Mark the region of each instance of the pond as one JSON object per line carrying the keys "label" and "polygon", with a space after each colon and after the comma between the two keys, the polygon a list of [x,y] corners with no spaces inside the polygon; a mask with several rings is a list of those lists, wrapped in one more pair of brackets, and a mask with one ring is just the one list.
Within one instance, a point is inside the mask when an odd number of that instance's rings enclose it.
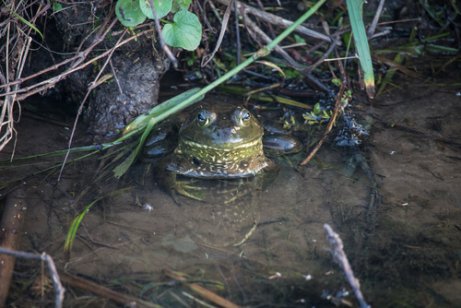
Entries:
{"label": "pond", "polygon": [[[63,179],[57,184],[55,175],[29,181],[25,184],[27,211],[21,250],[50,253],[62,271],[94,280],[115,290],[168,307],[204,305],[200,301],[212,304],[195,292],[191,285],[198,284],[236,304],[244,306],[317,307],[358,305],[341,269],[333,260],[323,227],[327,223],[341,236],[346,253],[368,303],[375,307],[439,306],[461,306],[461,135],[461,97],[455,88],[405,83],[402,88],[378,98],[371,106],[359,103],[357,112],[374,121],[371,137],[361,151],[349,151],[326,144],[307,167],[299,168],[291,164],[295,159],[285,159],[271,183],[254,186],[252,182],[231,186],[191,188],[209,192],[211,197],[199,202],[169,193],[162,188],[149,164],[138,164],[123,181],[106,180],[107,186],[119,193],[105,198],[91,209],[84,219],[70,254],[64,253],[63,244],[71,221],[91,200],[81,198],[81,192],[90,189],[104,191],[109,189],[91,187],[98,164],[94,162],[81,162],[67,166]],[[17,155],[42,152],[63,147],[70,132],[62,126],[45,125],[25,116],[19,127]],[[39,301],[27,295],[41,266],[31,261],[18,260],[10,300],[11,305],[26,306]],[[111,306],[115,304],[77,289],[67,288],[65,306]],[[191,284],[180,284],[165,276],[167,269],[188,274]],[[3,169],[0,180],[5,181],[22,171]],[[231,192],[220,196],[223,187]],[[53,302],[50,294],[44,304]]]}

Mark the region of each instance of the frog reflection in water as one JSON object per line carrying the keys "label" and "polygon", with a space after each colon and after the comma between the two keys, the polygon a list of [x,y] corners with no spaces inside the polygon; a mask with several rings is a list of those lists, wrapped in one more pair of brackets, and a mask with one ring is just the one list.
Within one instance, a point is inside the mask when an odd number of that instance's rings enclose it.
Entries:
{"label": "frog reflection in water", "polygon": [[[161,177],[164,185],[176,198],[178,194],[186,198],[174,199],[180,204],[194,204],[194,200],[203,201],[200,206],[189,207],[187,212],[188,218],[186,224],[193,234],[208,244],[224,246],[234,245],[248,237],[259,219],[258,203],[259,193],[274,177],[275,164],[265,156],[263,149],[264,130],[256,117],[243,107],[221,102],[219,103],[204,103],[192,112],[180,128],[177,145],[173,153],[167,158],[166,169],[169,173]],[[272,147],[275,139],[272,134],[269,139]],[[295,142],[287,143],[299,148],[299,144]],[[276,149],[285,148],[276,143]]]}

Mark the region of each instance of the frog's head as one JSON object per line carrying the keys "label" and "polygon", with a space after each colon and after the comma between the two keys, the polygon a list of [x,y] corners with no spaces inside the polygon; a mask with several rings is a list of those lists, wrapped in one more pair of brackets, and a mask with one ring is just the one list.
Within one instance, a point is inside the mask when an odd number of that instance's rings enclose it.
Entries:
{"label": "frog's head", "polygon": [[267,166],[269,162],[264,156],[262,143],[263,129],[257,119],[244,107],[221,103],[202,105],[192,112],[188,120],[182,125],[179,135],[179,144],[175,151],[176,161],[169,165],[169,169],[178,173],[195,177],[218,177],[222,178],[237,177],[244,177],[254,175]]}
{"label": "frog's head", "polygon": [[237,147],[251,147],[253,143],[260,141],[263,135],[263,128],[255,117],[246,109],[240,106],[234,106],[230,104],[215,104],[213,105],[203,105],[193,112],[188,120],[182,127],[180,131],[180,138],[186,142],[195,143],[200,147],[219,149],[234,149]]}

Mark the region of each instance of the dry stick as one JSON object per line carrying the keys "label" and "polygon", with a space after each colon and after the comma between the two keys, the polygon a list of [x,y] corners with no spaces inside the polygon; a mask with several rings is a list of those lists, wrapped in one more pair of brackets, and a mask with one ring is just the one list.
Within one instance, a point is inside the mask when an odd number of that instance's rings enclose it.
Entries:
{"label": "dry stick", "polygon": [[[118,21],[117,17],[113,19],[109,26],[107,26],[113,15],[116,13],[112,10],[110,14],[106,18],[96,34],[95,37],[91,43],[90,47],[93,46],[93,48],[86,48],[83,52],[79,52],[78,56],[73,64],[72,62],[71,68],[77,66],[86,59],[89,54],[95,46],[99,45],[99,43],[103,42],[105,38],[109,32]],[[77,51],[81,50],[86,40],[86,39],[90,37],[93,31],[81,41]]]}
{"label": "dry stick", "polygon": [[55,264],[51,256],[45,253],[39,254],[35,254],[22,251],[18,251],[9,249],[8,248],[0,247],[0,254],[4,254],[20,258],[40,260],[47,263],[48,270],[52,280],[53,286],[55,290],[55,308],[61,308],[64,297],[65,290],[61,283]]}
{"label": "dry stick", "polygon": [[235,0],[231,0],[231,1],[228,5],[224,14],[220,32],[216,45],[213,51],[208,57],[204,57],[202,60],[201,67],[205,67],[214,57],[216,53],[221,45],[224,35],[226,31],[230,15],[232,8],[234,2],[235,4]]}
{"label": "dry stick", "polygon": [[[337,40],[336,40],[332,42],[326,52],[313,64],[309,66],[309,72],[311,72],[320,65],[322,64],[335,48],[337,45],[339,41]],[[335,36],[334,34],[333,36]]]}
{"label": "dry stick", "polygon": [[[260,27],[255,24],[248,16],[247,14],[244,14],[244,20],[245,24],[261,37],[263,41],[267,44],[271,42],[272,40],[267,34],[262,31]],[[289,64],[291,66],[297,70],[301,71],[306,69],[306,66],[300,64],[296,61],[283,49],[278,45],[276,45],[274,49],[274,50],[282,56]],[[263,45],[265,44],[260,44]]]}
{"label": "dry stick", "polygon": [[370,40],[383,36],[387,35],[392,32],[392,30],[389,26],[389,28],[385,29],[383,31],[373,34],[370,38],[369,36],[369,40]]}
{"label": "dry stick", "polygon": [[367,33],[368,35],[368,37],[372,37],[375,33],[376,28],[384,6],[385,0],[380,0],[377,10],[371,23]]}
{"label": "dry stick", "polygon": [[198,294],[202,297],[222,307],[229,308],[238,308],[239,306],[235,304],[213,292],[203,287],[196,283],[188,283],[186,278],[183,274],[166,269],[162,271],[166,276],[170,278],[181,282],[190,289]]}
{"label": "dry stick", "polygon": [[239,13],[237,7],[236,1],[233,1],[233,5],[235,24],[236,44],[237,54],[236,61],[237,59],[237,64],[240,64],[241,62],[241,41],[240,37],[239,18]]}
{"label": "dry stick", "polygon": [[[74,56],[70,58],[63,60],[63,61],[53,65],[33,74],[26,77],[20,78],[6,84],[0,84],[0,89],[3,88],[22,83],[25,81],[36,78],[37,77],[44,74],[57,69],[62,66],[68,63],[76,60],[80,58],[80,59],[84,59],[84,55],[88,55],[102,40],[101,41],[101,36],[98,36],[98,40],[96,40],[86,49],[82,52],[79,52]],[[71,67],[75,67],[75,62],[74,63]],[[112,24],[114,24],[116,20],[114,20]]]}
{"label": "dry stick", "polygon": [[178,62],[176,58],[173,54],[169,47],[166,45],[161,29],[162,29],[160,23],[157,13],[154,7],[154,3],[153,0],[149,0],[149,5],[150,3],[152,13],[154,18],[154,22],[155,28],[157,32],[161,48],[163,49],[167,56],[173,64],[174,68],[178,68]]}
{"label": "dry stick", "polygon": [[[331,44],[329,48],[326,53],[322,57],[320,63],[316,62],[313,66],[306,66],[299,63],[295,60],[282,48],[278,45],[275,46],[275,51],[279,53],[288,63],[291,67],[297,70],[304,75],[307,79],[313,83],[319,88],[326,92],[328,91],[328,88],[310,73],[322,62],[335,48],[339,41],[336,38]],[[247,17],[247,14],[244,14],[244,20],[247,25],[263,39],[267,43],[269,43],[273,40],[258,27],[251,19]]]}
{"label": "dry stick", "polygon": [[40,71],[31,75],[16,80],[9,83],[5,83],[7,81],[1,82],[3,84],[0,84],[0,89],[3,88],[7,88],[13,85],[23,83],[23,82],[37,77],[53,70],[55,70],[64,65],[75,60],[75,59],[80,56],[78,55],[75,56],[67,59],[62,61],[63,62],[58,63]]}
{"label": "dry stick", "polygon": [[112,58],[109,62],[112,72],[113,76],[115,80],[120,94],[123,95],[123,90],[120,83],[119,79],[118,79],[116,71],[114,65],[113,67]]}
{"label": "dry stick", "polygon": [[120,293],[86,279],[60,272],[62,282],[67,285],[76,288],[91,292],[101,297],[106,298],[122,305],[133,307],[133,306],[140,307],[145,307],[158,308],[161,306],[148,302],[144,301],[135,297]]}
{"label": "dry stick", "polygon": [[[8,118],[6,122],[7,127],[4,135],[0,139],[0,152],[6,146],[13,137],[16,132],[14,128],[14,106],[16,99],[16,95],[14,94],[5,97],[4,101],[4,105],[2,109],[2,113],[0,117],[0,133],[1,131],[1,127],[5,124],[4,119],[6,114]],[[23,45],[19,54],[19,58],[17,62],[16,78],[19,78],[22,74],[30,47],[32,40],[30,36],[26,35],[28,41]],[[11,159],[13,159],[14,154],[16,146],[16,141],[12,152]],[[19,85],[13,86],[14,90],[18,89]],[[9,57],[7,56],[5,61],[9,61]],[[18,116],[20,117],[20,111]],[[8,45],[10,43],[7,41]],[[7,49],[8,52],[8,46]]]}
{"label": "dry stick", "polygon": [[[18,64],[17,74],[16,78],[20,78],[24,69],[25,63],[26,63],[32,40],[31,36],[27,36],[27,42],[24,47],[20,54],[20,58]],[[17,134],[16,130],[14,127],[14,105],[16,98],[16,94],[5,98],[5,103],[10,97],[11,103],[10,109],[11,119],[11,125],[10,127],[11,131]],[[12,152],[10,159],[12,161],[14,157],[16,146],[17,138],[15,138],[14,144]],[[18,102],[18,122],[21,116],[21,107]],[[19,88],[19,84],[12,87],[16,90]],[[6,144],[2,144],[0,147],[0,151],[1,151]]]}
{"label": "dry stick", "polygon": [[[12,121],[12,117],[8,111],[10,106],[9,101],[12,97],[7,97],[3,100],[3,104],[0,116],[0,133],[4,124],[4,119],[8,114],[8,119],[7,124],[8,126],[4,134],[0,139],[2,144],[7,144],[11,139],[11,132],[9,129],[10,122]],[[10,23],[9,21],[6,27],[7,32],[6,43],[5,62],[5,66],[6,82],[9,82],[9,57],[10,35]],[[9,91],[9,87],[8,87],[6,91]]]}
{"label": "dry stick", "polygon": [[89,65],[113,52],[112,50],[116,49],[122,46],[139,37],[148,33],[152,32],[154,31],[150,29],[139,33],[121,42],[110,49],[91,59],[86,62],[81,64],[58,75],[50,78],[41,82],[19,90],[5,93],[0,93],[0,97],[8,95],[15,93],[21,93],[26,92],[23,94],[18,96],[16,100],[22,100],[32,95],[47,89],[53,87],[56,83],[65,78],[70,74],[74,72],[82,69]]}
{"label": "dry stick", "polygon": [[[222,23],[222,21],[221,17],[218,12],[215,5],[214,5],[213,1],[209,0],[206,0],[203,6],[203,9],[201,6],[200,9],[202,13],[206,10],[206,4],[209,4],[211,8],[211,10],[216,18],[218,19],[219,23]],[[210,28],[214,28],[211,26],[212,25],[208,23],[208,27]],[[206,18],[206,14],[203,14],[203,17]],[[200,2],[195,3],[198,5],[200,5]],[[207,19],[206,19],[207,21],[209,20]]]}
{"label": "dry stick", "polygon": [[345,82],[342,82],[339,90],[336,97],[335,102],[335,108],[333,114],[330,119],[328,124],[327,124],[326,128],[322,137],[306,158],[300,163],[301,167],[309,163],[310,161],[315,155],[321,147],[325,141],[333,127],[335,123],[337,118],[342,110],[342,100],[345,88]]}
{"label": "dry stick", "polygon": [[[15,250],[19,245],[20,238],[22,233],[21,231],[24,220],[26,209],[25,205],[23,204],[24,192],[22,189],[18,189],[7,195],[2,218],[0,224],[0,246],[6,249],[10,249]],[[0,307],[4,307],[8,295],[15,262],[15,258],[12,256],[0,256]]]}
{"label": "dry stick", "polygon": [[[25,81],[32,79],[57,68],[70,62],[74,61],[69,70],[57,76],[41,82],[19,90],[17,91],[18,93],[27,92],[28,90],[47,83],[55,78],[61,77],[55,83],[61,80],[63,74],[67,75],[66,72],[74,72],[76,67],[82,67],[79,65],[98,44],[102,42],[105,37],[110,29],[115,25],[117,19],[114,19],[107,29],[105,29],[101,35],[97,35],[96,39],[93,42],[88,48],[74,56],[50,67],[31,75],[24,78],[20,78],[5,85],[0,85],[0,89],[6,87],[13,85],[19,84]],[[3,96],[14,93],[7,90],[7,93],[0,94],[0,97]],[[96,58],[92,59],[95,60]]]}
{"label": "dry stick", "polygon": [[[237,8],[243,13],[248,13],[255,16],[264,21],[278,26],[288,28],[293,22],[285,19],[273,14],[265,12],[245,4],[239,1],[236,1]],[[332,39],[326,35],[310,29],[300,25],[294,31],[307,36],[322,40],[328,42],[332,42]],[[215,0],[224,5],[228,5],[231,0]]]}
{"label": "dry stick", "polygon": [[360,288],[360,284],[357,278],[355,277],[349,262],[347,256],[344,251],[343,247],[343,243],[339,235],[333,231],[333,230],[328,224],[324,224],[324,229],[327,235],[327,239],[331,247],[331,252],[334,260],[339,264],[345,275],[347,280],[352,288],[361,308],[367,308],[371,307],[365,300]]}

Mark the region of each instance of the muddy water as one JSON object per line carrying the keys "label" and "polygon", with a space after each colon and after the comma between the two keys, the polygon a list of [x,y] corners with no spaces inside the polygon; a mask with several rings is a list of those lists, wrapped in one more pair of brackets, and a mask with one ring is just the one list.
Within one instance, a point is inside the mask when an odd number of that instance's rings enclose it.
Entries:
{"label": "muddy water", "polygon": [[[170,307],[196,305],[190,296],[201,298],[188,289],[172,283],[162,275],[162,270],[171,269],[187,273],[191,278],[237,304],[251,306],[332,306],[336,303],[356,303],[341,270],[332,260],[322,225],[328,223],[341,235],[352,266],[361,283],[365,299],[375,307],[418,306],[448,307],[461,305],[461,175],[460,134],[461,97],[456,95],[456,90],[408,85],[401,92],[396,91],[377,100],[372,108],[366,108],[368,116],[374,119],[373,132],[368,145],[360,152],[349,152],[330,146],[324,146],[309,167],[296,170],[285,162],[271,183],[233,187],[231,197],[208,198],[206,202],[190,200],[168,192],[159,185],[148,165],[139,164],[126,179],[100,186],[92,184],[97,162],[81,163],[68,167],[63,180],[57,185],[55,175],[28,181],[26,186],[29,208],[22,246],[24,250],[49,252],[55,259],[62,270],[89,277],[120,291]],[[48,149],[51,141],[58,148],[64,144],[69,131],[62,128],[39,126],[33,119],[25,119],[20,127],[18,151],[23,155],[35,146]],[[63,254],[63,244],[71,219],[97,196],[120,187],[128,190],[99,202],[84,219],[70,256]],[[104,300],[84,296],[76,289],[67,293],[66,305],[102,305]],[[33,298],[19,299],[31,291],[26,284],[16,283],[11,304],[35,303]],[[19,270],[36,273],[39,269],[32,264],[19,262]],[[80,193],[89,187],[98,193],[80,198]],[[2,171],[2,181],[20,171]],[[358,163],[355,170],[349,164],[353,157]],[[215,197],[220,193],[206,188]],[[15,279],[26,279],[24,272]]]}

